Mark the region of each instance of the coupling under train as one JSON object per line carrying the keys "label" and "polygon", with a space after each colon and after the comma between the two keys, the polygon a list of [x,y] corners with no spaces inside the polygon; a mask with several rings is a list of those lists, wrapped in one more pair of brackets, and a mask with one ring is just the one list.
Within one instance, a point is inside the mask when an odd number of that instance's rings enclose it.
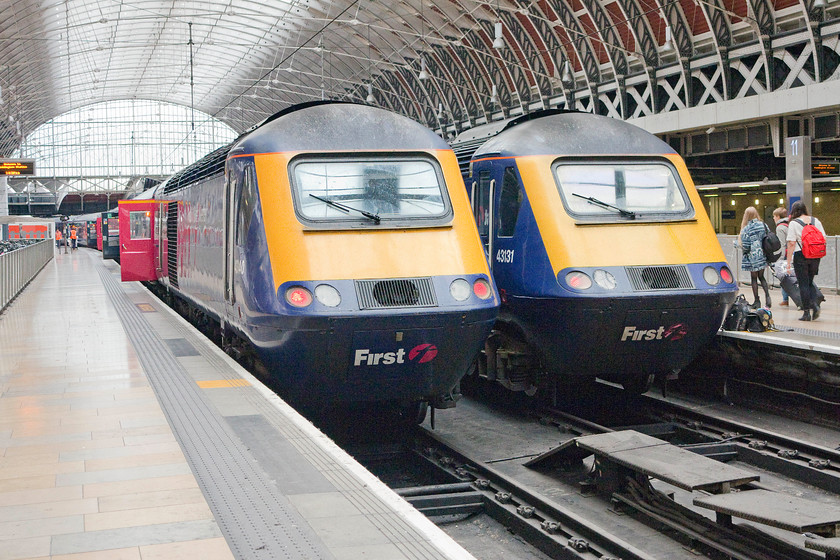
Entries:
{"label": "coupling under train", "polygon": [[476,368],[479,375],[531,394],[539,389],[554,390],[560,382],[599,378],[622,384],[630,392],[647,391],[655,375],[672,375],[685,367],[714,336],[737,293],[737,285],[683,160],[670,146],[653,135],[620,120],[584,113],[549,110],[473,128],[451,142],[461,164],[474,215],[502,301],[499,318]]}
{"label": "coupling under train", "polygon": [[283,394],[302,402],[357,401],[394,402],[422,419],[428,403],[439,408],[455,405],[453,391],[484,344],[497,316],[499,300],[472,216],[454,152],[438,135],[409,119],[378,108],[350,103],[317,102],[295,106],[280,112],[134,199],[119,202],[122,280],[150,281],[169,295],[181,309],[222,338],[225,348],[232,354],[256,354],[263,371]]}

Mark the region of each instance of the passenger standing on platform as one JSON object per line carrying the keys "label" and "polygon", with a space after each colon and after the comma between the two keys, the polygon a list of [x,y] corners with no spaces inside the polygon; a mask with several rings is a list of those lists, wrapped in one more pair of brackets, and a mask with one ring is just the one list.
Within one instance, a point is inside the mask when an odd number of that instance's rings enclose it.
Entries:
{"label": "passenger standing on platform", "polygon": [[744,214],[740,236],[743,253],[741,268],[745,271],[749,271],[751,275],[751,285],[754,296],[753,309],[761,308],[758,291],[758,283],[760,282],[764,290],[766,307],[771,308],[771,302],[768,283],[764,275],[764,270],[768,265],[762,247],[762,239],[766,236],[768,228],[760,218],[757,210],[753,207],[748,207]]}
{"label": "passenger standing on platform", "polygon": [[820,221],[815,217],[809,215],[805,203],[800,200],[794,203],[791,209],[787,242],[787,250],[788,270],[793,269],[796,275],[802,303],[803,315],[799,320],[806,321],[816,320],[820,314],[818,295],[813,281],[819,270],[820,258],[805,258],[802,251],[802,235],[804,227],[809,224],[813,224],[825,237],[825,231]]}
{"label": "passenger standing on platform", "polygon": [[77,246],[77,232],[76,227],[72,227],[71,230],[70,235],[72,247],[72,250],[76,250]]}
{"label": "passenger standing on platform", "polygon": [[[779,207],[773,211],[773,218],[776,225],[776,234],[780,241],[781,246],[780,248],[781,254],[780,258],[785,257],[786,251],[786,242],[789,224],[787,208]],[[781,306],[789,306],[789,296],[782,286],[781,290],[782,294],[782,299]]]}

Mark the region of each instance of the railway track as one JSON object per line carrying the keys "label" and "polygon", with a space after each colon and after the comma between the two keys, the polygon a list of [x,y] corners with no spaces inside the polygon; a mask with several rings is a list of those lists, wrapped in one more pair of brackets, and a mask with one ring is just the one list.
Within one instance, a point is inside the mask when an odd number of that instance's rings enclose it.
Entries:
{"label": "railway track", "polygon": [[[663,553],[662,543],[650,550],[624,535],[604,517],[596,520],[558,500],[545,497],[553,493],[550,482],[535,487],[519,465],[533,459],[534,452],[505,458],[507,467],[499,469],[492,459],[488,460],[486,446],[467,449],[457,444],[459,440],[481,437],[465,433],[484,422],[480,419],[465,421],[459,418],[455,431],[421,429],[415,436],[414,453],[451,477],[445,485],[424,490],[412,488],[399,491],[434,517],[446,509],[439,509],[451,499],[474,508],[463,512],[482,510],[552,558],[674,558],[688,550],[707,557],[746,560],[812,560],[825,557],[804,548],[801,535],[751,523],[723,523],[686,502],[685,491],[681,497],[647,476],[629,476],[620,489],[598,494],[597,483],[575,482],[569,473],[576,468],[584,479],[592,464],[555,466],[540,471],[558,487],[581,496],[589,495],[590,505],[600,502],[622,526],[630,516],[670,539],[674,555]],[[837,451],[768,431],[653,399],[643,399],[647,424],[635,426],[689,449],[756,467],[756,473],[774,473],[798,483],[807,484],[838,495],[835,464],[840,464]],[[553,435],[561,433],[556,443],[592,434],[605,433],[624,427],[608,425],[558,410],[542,410],[531,414],[530,423]],[[505,414],[493,415],[494,432],[516,431],[517,423],[504,427]],[[751,483],[741,490],[768,489],[765,484]]]}

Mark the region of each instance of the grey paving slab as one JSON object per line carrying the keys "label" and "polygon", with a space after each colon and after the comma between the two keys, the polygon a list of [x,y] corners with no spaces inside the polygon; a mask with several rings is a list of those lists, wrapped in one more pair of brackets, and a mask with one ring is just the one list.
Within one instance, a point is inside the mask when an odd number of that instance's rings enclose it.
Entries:
{"label": "grey paving slab", "polygon": [[[335,492],[335,487],[285,438],[260,415],[227,417],[227,421],[254,456],[268,475],[274,480],[280,490],[287,496],[303,493],[326,493]],[[350,513],[358,514],[357,510]]]}
{"label": "grey paving slab", "polygon": [[74,434],[65,434],[46,436],[13,438],[15,437],[0,439],[0,447],[12,447],[37,445],[56,444],[91,440],[90,433],[76,433]]}
{"label": "grey paving slab", "polygon": [[183,338],[163,338],[164,341],[169,347],[175,357],[199,356],[200,355],[193,345]]}
{"label": "grey paving slab", "polygon": [[343,518],[339,523],[335,518],[313,518],[308,521],[319,536],[330,548],[357,547],[371,545],[388,544],[391,542],[367,516],[358,515]]}
{"label": "grey paving slab", "polygon": [[183,462],[182,464],[172,464],[99,471],[61,474],[56,475],[56,486],[68,486],[132,480],[170,476],[191,473],[189,465]]}
{"label": "grey paving slab", "polygon": [[43,537],[38,537],[5,541],[1,544],[2,548],[2,558],[5,560],[19,560],[48,557],[50,549],[51,537],[45,536]]}
{"label": "grey paving slab", "polygon": [[335,555],[337,560],[358,560],[362,558],[366,560],[405,560],[418,558],[415,556],[406,556],[397,544],[388,544],[357,546],[339,547],[332,549]]}
{"label": "grey paving slab", "polygon": [[[27,520],[0,523],[0,541],[12,539],[29,538],[43,536],[48,536],[80,532],[84,530],[84,519],[83,515],[72,515],[68,516],[39,520],[38,524]],[[2,543],[0,542],[0,551],[2,551]]]}
{"label": "grey paving slab", "polygon": [[255,415],[258,411],[248,399],[241,387],[232,387],[228,388],[217,388],[204,391],[206,397],[213,405],[221,416],[226,417],[237,417]]}
{"label": "grey paving slab", "polygon": [[342,518],[346,516],[359,515],[360,513],[359,509],[341,493],[337,491],[330,492],[310,493],[299,493],[289,496],[290,501],[306,519],[327,517]]}
{"label": "grey paving slab", "polygon": [[70,461],[78,461],[115,458],[171,451],[173,448],[180,449],[176,443],[166,442],[140,446],[128,446],[109,448],[77,450],[73,451],[67,451],[59,453],[59,460],[63,462]]}
{"label": "grey paving slab", "polygon": [[130,547],[207,539],[221,536],[221,531],[214,520],[201,520],[187,522],[150,525],[135,527],[84,532],[60,535],[53,537],[50,550],[50,555],[72,554]]}

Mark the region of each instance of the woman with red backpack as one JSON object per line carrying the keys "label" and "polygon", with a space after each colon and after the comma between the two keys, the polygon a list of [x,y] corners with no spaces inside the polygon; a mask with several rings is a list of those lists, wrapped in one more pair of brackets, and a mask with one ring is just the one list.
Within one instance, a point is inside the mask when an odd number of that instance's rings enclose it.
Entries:
{"label": "woman with red backpack", "polygon": [[820,260],[825,254],[825,231],[820,221],[816,218],[809,215],[805,203],[797,200],[792,206],[789,221],[786,252],[789,270],[793,266],[799,286],[803,315],[799,320],[806,321],[816,320],[821,313],[813,280],[818,273]]}

